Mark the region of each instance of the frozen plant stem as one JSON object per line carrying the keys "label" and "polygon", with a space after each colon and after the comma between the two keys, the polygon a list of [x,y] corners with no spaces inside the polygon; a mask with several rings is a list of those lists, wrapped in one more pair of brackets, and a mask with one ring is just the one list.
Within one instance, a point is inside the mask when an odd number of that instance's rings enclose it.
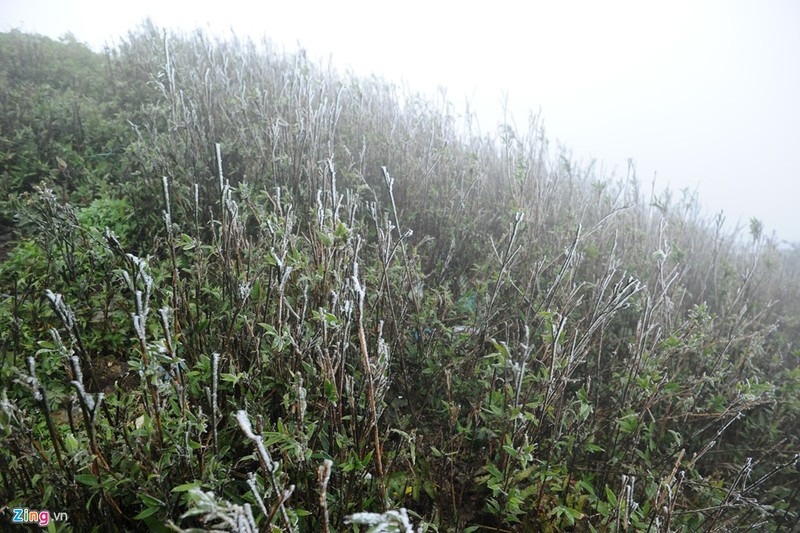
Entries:
{"label": "frozen plant stem", "polygon": [[65,445],[56,430],[51,415],[45,389],[38,380],[35,373],[35,361],[32,356],[28,356],[26,360],[28,368],[29,376],[26,380],[29,385],[33,390],[34,398],[39,404],[45,417],[49,433],[53,443],[53,448],[59,465],[63,470],[64,464],[59,448]]}
{"label": "frozen plant stem", "polygon": [[333,464],[330,459],[325,459],[322,465],[318,466],[318,481],[320,492],[320,505],[322,512],[322,521],[323,533],[329,533],[329,515],[327,503],[327,488],[331,473],[331,469]]}
{"label": "frozen plant stem", "polygon": [[71,341],[76,345],[82,358],[85,360],[89,370],[89,381],[92,387],[99,390],[94,374],[94,370],[91,357],[85,347],[78,329],[74,313],[69,306],[65,303],[61,294],[54,293],[47,288],[46,295],[54,311],[59,318],[70,337]]}
{"label": "frozen plant stem", "polygon": [[421,306],[417,292],[413,290],[414,282],[410,268],[405,242],[405,238],[413,235],[413,230],[409,229],[404,235],[402,232],[398,212],[393,191],[394,181],[387,170],[386,166],[382,166],[381,168],[388,191],[394,217],[395,226],[400,238],[398,242],[403,256],[406,276],[408,288],[418,316],[420,312]]}
{"label": "frozen plant stem", "polygon": [[486,321],[490,320],[492,316],[495,302],[502,284],[504,276],[510,268],[511,264],[513,260],[520,250],[521,246],[514,249],[514,245],[521,225],[524,217],[523,212],[516,212],[514,220],[511,229],[508,244],[505,253],[501,256],[497,256],[500,259],[501,267],[496,280],[488,306]]}
{"label": "frozen plant stem", "polygon": [[169,180],[167,176],[162,176],[162,185],[165,208],[163,214],[168,247],[172,269],[172,291],[171,304],[174,311],[173,322],[178,333],[179,331],[178,311],[179,307],[178,297],[179,293],[178,286],[178,271],[173,230],[171,204],[169,190]]}
{"label": "frozen plant stem", "polygon": [[385,505],[385,488],[384,484],[382,458],[378,426],[376,405],[374,395],[374,389],[373,378],[369,358],[363,321],[365,289],[361,284],[358,278],[358,262],[357,257],[360,246],[360,238],[358,238],[355,247],[353,263],[353,272],[352,281],[358,297],[358,332],[367,386],[368,398],[371,412],[375,454],[380,482],[383,505]]}
{"label": "frozen plant stem", "polygon": [[[159,401],[159,394],[153,381],[157,377],[150,375],[152,370],[151,363],[155,366],[159,363],[150,360],[146,336],[146,321],[150,310],[149,305],[149,300],[153,284],[153,279],[147,272],[147,265],[146,261],[132,254],[126,254],[129,262],[133,268],[133,277],[126,271],[122,272],[123,278],[129,289],[133,292],[136,311],[131,316],[138,341],[142,362],[141,376],[145,391],[145,399],[149,393],[152,415],[156,423],[158,444],[163,444],[164,440]],[[141,282],[144,287],[144,292],[137,288],[137,282]],[[145,400],[145,409],[148,404]]]}
{"label": "frozen plant stem", "polygon": [[235,417],[240,427],[247,438],[254,442],[265,477],[270,480],[274,492],[279,499],[267,517],[267,524],[271,523],[272,518],[276,510],[280,510],[287,530],[293,531],[292,525],[285,507],[284,503],[294,489],[294,485],[285,491],[281,491],[278,481],[275,475],[278,469],[278,464],[274,462],[265,446],[261,435],[256,435],[253,430],[246,410],[238,410]]}
{"label": "frozen plant stem", "polygon": [[212,421],[213,434],[215,453],[219,453],[217,424],[218,416],[218,383],[219,361],[220,354],[215,351],[212,355],[212,389],[211,393]]}

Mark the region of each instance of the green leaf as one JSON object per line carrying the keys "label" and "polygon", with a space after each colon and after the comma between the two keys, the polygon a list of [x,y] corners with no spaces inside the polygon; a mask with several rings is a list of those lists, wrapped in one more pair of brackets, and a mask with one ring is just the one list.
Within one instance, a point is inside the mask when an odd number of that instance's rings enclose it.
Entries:
{"label": "green leaf", "polygon": [[78,442],[72,433],[68,433],[64,440],[67,451],[69,455],[75,455],[78,451],[80,447]]}
{"label": "green leaf", "polygon": [[91,487],[98,487],[98,481],[96,476],[88,474],[79,474],[75,476],[75,481]]}
{"label": "green leaf", "polygon": [[510,356],[508,348],[505,343],[501,343],[491,338],[491,342],[497,353],[503,356],[504,360],[507,360]]}
{"label": "green leaf", "polygon": [[492,462],[486,464],[486,469],[492,476],[495,480],[500,480],[504,479],[502,474],[499,470]]}
{"label": "green leaf", "polygon": [[138,520],[142,520],[153,515],[159,511],[160,507],[147,507],[142,511],[132,518]]}
{"label": "green leaf", "polygon": [[170,491],[173,493],[186,492],[191,490],[195,488],[199,488],[201,484],[198,481],[182,484],[175,487]]}
{"label": "green leaf", "polygon": [[265,334],[270,336],[273,337],[278,337],[279,335],[275,327],[270,324],[266,323],[259,323],[259,324],[264,330]]}
{"label": "green leaf", "polygon": [[577,480],[576,486],[577,486],[581,488],[587,493],[593,496],[595,496],[595,494],[594,487],[587,481],[583,479],[578,481]]}
{"label": "green leaf", "polygon": [[623,434],[628,434],[632,433],[636,431],[639,425],[639,418],[638,414],[634,412],[631,412],[619,418],[617,422],[619,426],[620,430]]}
{"label": "green leaf", "polygon": [[332,246],[333,242],[333,240],[331,236],[318,230],[316,232],[317,236],[320,240],[325,246]]}
{"label": "green leaf", "polygon": [[340,239],[344,240],[347,236],[348,234],[348,230],[346,226],[345,226],[343,222],[339,222],[339,223],[335,231],[335,236]]}
{"label": "green leaf", "polygon": [[158,506],[162,506],[165,504],[162,501],[145,493],[140,493],[138,496],[141,501],[148,507]]}
{"label": "green leaf", "polygon": [[612,507],[616,507],[617,503],[617,499],[613,491],[610,487],[606,486],[605,488],[605,492],[607,500],[611,505]]}

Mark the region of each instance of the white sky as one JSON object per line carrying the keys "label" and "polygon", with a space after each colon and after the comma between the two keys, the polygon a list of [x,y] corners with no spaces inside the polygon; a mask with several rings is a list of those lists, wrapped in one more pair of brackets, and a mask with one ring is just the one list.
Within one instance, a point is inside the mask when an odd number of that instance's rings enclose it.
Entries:
{"label": "white sky", "polygon": [[457,111],[463,111],[466,99],[476,111],[483,131],[493,131],[501,117],[505,95],[517,124],[525,127],[529,110],[541,111],[548,137],[564,144],[584,163],[596,157],[609,174],[625,175],[628,158],[633,158],[645,191],[656,174],[658,187],[697,189],[710,214],[724,210],[730,226],[756,216],[781,239],[800,242],[800,2],[791,0],[549,1],[462,2],[405,0],[401,2],[357,1],[157,1],[114,2],[109,0],[0,0],[0,31],[16,28],[56,37],[69,31],[96,48],[127,32],[149,15],[157,25],[190,30],[199,27],[221,33],[233,29],[239,36],[267,37],[291,50],[299,43],[313,57],[365,75],[374,73],[429,94],[444,86]]}

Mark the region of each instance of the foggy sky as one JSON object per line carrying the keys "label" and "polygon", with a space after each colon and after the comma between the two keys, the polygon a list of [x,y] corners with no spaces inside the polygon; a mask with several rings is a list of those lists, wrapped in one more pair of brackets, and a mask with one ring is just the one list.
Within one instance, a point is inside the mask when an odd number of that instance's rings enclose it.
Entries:
{"label": "foggy sky", "polygon": [[597,159],[607,175],[624,176],[631,157],[646,191],[656,175],[656,188],[696,189],[709,214],[725,211],[729,229],[754,217],[763,220],[767,234],[775,231],[779,239],[800,242],[800,101],[800,3],[791,0],[747,1],[736,0],[648,2],[632,1],[602,2],[572,1],[520,3],[501,0],[475,7],[458,2],[410,1],[389,3],[357,1],[174,2],[147,0],[123,3],[92,0],[80,1],[4,0],[0,8],[0,31],[15,28],[57,37],[69,31],[96,49],[133,29],[148,15],[160,26],[189,30],[199,27],[223,35],[233,29],[239,36],[266,37],[292,51],[299,43],[311,56],[364,75],[375,74],[429,94],[444,86],[456,112],[462,112],[468,99],[484,132],[494,132],[502,118],[504,101],[519,127],[525,126],[530,109],[540,113],[552,143],[563,142],[582,163]]}

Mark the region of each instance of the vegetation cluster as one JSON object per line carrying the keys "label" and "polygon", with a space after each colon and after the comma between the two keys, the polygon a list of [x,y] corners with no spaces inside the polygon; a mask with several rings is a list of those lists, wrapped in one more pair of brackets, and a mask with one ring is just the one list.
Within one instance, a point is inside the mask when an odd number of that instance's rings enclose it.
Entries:
{"label": "vegetation cluster", "polygon": [[779,247],[754,219],[747,228],[728,230],[722,216],[707,218],[693,193],[644,192],[632,166],[625,176],[607,176],[550,145],[536,116],[521,130],[509,124],[487,135],[445,100],[404,92],[382,80],[344,73],[260,42],[172,34],[147,23],[99,54],[69,36],[57,41],[16,31],[0,34],[0,255],[0,500],[5,506],[67,511],[72,530],[394,531],[793,531],[800,518],[800,249]]}

